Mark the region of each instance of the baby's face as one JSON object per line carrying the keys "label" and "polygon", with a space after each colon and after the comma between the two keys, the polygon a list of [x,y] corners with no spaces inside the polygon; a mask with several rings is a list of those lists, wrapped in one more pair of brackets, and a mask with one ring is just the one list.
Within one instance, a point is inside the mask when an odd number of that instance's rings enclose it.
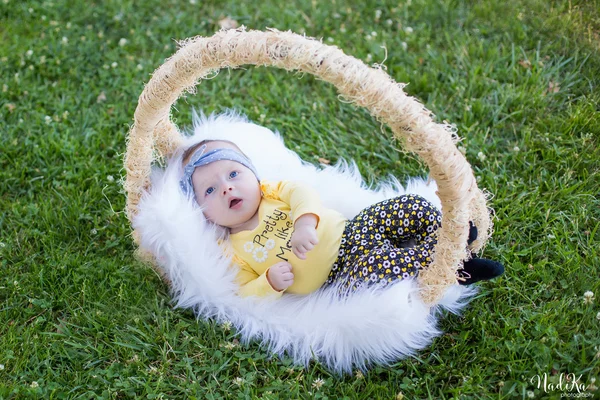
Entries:
{"label": "baby's face", "polygon": [[261,200],[260,184],[252,171],[241,164],[230,160],[221,160],[196,168],[192,176],[192,181],[197,202],[202,207],[205,217],[216,224],[230,228],[240,228],[253,217],[257,211]]}

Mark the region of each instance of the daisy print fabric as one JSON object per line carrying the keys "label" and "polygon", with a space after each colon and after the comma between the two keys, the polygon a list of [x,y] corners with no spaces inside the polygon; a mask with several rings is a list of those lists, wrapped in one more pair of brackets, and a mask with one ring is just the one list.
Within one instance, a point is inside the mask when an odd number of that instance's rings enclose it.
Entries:
{"label": "daisy print fabric", "polygon": [[[342,290],[354,291],[366,285],[378,285],[385,286],[397,280],[410,279],[416,277],[420,269],[426,268],[432,260],[432,253],[437,240],[437,231],[441,222],[441,213],[422,197],[415,195],[405,195],[377,203],[363,210],[352,220],[348,222],[344,231],[337,259],[327,279],[326,285],[342,283]],[[409,241],[411,238],[417,243],[414,247],[401,247],[402,243]]]}

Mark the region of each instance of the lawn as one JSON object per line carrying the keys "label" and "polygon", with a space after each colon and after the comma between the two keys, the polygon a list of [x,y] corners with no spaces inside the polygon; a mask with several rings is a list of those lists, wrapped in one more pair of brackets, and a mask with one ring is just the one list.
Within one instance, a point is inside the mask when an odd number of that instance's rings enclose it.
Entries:
{"label": "lawn", "polygon": [[[600,394],[600,351],[600,0],[494,0],[314,1],[262,2],[175,0],[118,1],[1,0],[0,13],[0,399],[42,398],[339,399],[469,399],[556,398],[581,391],[588,399]],[[172,308],[168,288],[148,266],[137,260],[125,209],[123,154],[137,99],[153,70],[176,50],[176,40],[198,35],[213,35],[226,17],[251,29],[277,28],[317,37],[370,64],[383,64],[394,80],[407,83],[406,92],[422,101],[442,121],[452,122],[463,139],[459,146],[472,164],[480,186],[493,194],[495,232],[483,255],[504,262],[506,275],[480,285],[480,293],[461,316],[450,315],[440,324],[445,333],[418,356],[349,376],[335,376],[316,362],[305,369],[266,353],[258,344],[240,345],[234,330],[211,321],[196,320],[192,311]],[[309,161],[355,159],[369,184],[393,174],[401,180],[428,174],[422,163],[396,146],[389,133],[364,110],[339,100],[335,88],[313,78],[279,70],[251,68],[222,72],[199,86],[196,94],[180,99],[172,115],[180,128],[189,129],[193,108],[211,112],[235,106],[256,122],[283,133],[287,145]]]}

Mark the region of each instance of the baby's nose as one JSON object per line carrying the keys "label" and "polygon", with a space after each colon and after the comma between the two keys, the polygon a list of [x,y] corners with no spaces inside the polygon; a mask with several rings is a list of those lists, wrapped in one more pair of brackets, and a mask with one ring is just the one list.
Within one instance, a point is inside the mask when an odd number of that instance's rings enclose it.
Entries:
{"label": "baby's nose", "polygon": [[225,187],[223,191],[223,194],[225,194],[229,191],[232,191],[232,187],[228,185],[226,186]]}

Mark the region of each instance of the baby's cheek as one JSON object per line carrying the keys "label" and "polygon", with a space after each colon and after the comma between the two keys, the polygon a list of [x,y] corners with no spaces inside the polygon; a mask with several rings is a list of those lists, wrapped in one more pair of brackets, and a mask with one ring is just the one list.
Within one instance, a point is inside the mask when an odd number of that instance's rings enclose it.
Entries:
{"label": "baby's cheek", "polygon": [[210,206],[206,202],[198,201],[198,203],[200,206],[202,210],[202,212],[205,218],[212,221],[212,211]]}

